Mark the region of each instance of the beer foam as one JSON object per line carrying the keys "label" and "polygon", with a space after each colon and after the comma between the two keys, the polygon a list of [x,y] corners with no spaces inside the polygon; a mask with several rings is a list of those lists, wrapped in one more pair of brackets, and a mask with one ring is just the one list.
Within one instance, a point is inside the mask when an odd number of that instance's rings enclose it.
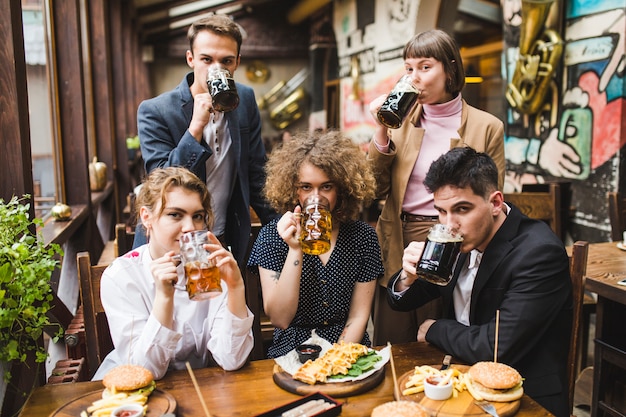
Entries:
{"label": "beer foam", "polygon": [[450,229],[446,226],[442,224],[435,224],[430,230],[428,237],[429,241],[444,242],[459,242],[463,241],[463,237],[459,234]]}

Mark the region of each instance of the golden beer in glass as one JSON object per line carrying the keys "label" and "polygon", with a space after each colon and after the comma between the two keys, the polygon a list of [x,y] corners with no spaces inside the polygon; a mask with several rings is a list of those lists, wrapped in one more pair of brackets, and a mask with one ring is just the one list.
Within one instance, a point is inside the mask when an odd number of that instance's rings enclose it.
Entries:
{"label": "golden beer in glass", "polygon": [[310,255],[319,255],[329,251],[331,245],[332,219],[328,201],[325,197],[318,195],[312,195],[307,198],[303,206],[302,215],[300,219],[301,225],[300,241],[303,252]]}

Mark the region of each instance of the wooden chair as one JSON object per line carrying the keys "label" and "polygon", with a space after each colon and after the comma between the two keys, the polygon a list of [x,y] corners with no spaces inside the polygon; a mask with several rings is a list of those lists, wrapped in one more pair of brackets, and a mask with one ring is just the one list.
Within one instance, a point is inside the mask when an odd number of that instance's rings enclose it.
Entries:
{"label": "wooden chair", "polygon": [[570,274],[572,283],[573,303],[573,312],[572,329],[570,343],[570,352],[568,357],[569,399],[569,409],[571,414],[573,410],[574,396],[576,379],[581,368],[581,348],[582,344],[581,339],[583,328],[581,324],[583,316],[583,306],[584,288],[587,264],[588,252],[588,242],[582,241],[578,241],[573,244],[570,259]]}
{"label": "wooden chair", "polygon": [[[256,271],[250,268],[246,268],[245,274],[246,296],[246,301],[248,306],[254,315],[253,327],[254,343],[254,347],[249,357],[250,360],[255,360],[266,359],[266,349],[273,339],[273,332],[274,328],[263,309],[262,294],[259,275]],[[253,245],[261,228],[261,223],[252,223],[251,233],[246,258],[246,260],[249,256]]]}
{"label": "wooden chair", "polygon": [[560,185],[557,183],[549,183],[547,192],[524,191],[513,193],[505,193],[504,198],[505,202],[514,204],[523,213],[531,218],[542,220],[549,224],[551,228],[557,236],[564,240],[565,234],[562,225],[562,210]]}
{"label": "wooden chair", "polygon": [[88,379],[92,378],[105,356],[113,349],[113,345],[106,316],[100,298],[100,284],[101,276],[108,265],[91,265],[90,256],[88,252],[78,252],[77,257],[78,276],[80,283],[80,300],[83,308],[87,361],[87,369]]}
{"label": "wooden chair", "polygon": [[115,256],[117,257],[125,254],[131,250],[132,248],[135,235],[134,231],[129,233],[127,230],[127,225],[123,223],[118,223],[115,227]]}
{"label": "wooden chair", "polygon": [[609,216],[611,229],[611,240],[619,242],[623,240],[623,234],[626,230],[626,198],[620,192],[607,192]]}

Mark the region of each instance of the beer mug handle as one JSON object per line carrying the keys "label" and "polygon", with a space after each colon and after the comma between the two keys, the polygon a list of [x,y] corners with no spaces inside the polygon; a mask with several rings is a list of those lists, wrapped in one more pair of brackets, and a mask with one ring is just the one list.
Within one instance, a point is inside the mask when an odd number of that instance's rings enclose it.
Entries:
{"label": "beer mug handle", "polygon": [[[186,280],[185,275],[183,272],[182,274],[178,273],[178,278],[177,282],[173,285],[175,289],[186,291]],[[176,265],[177,269],[182,263],[182,256],[179,254],[171,256],[171,258],[172,262]]]}

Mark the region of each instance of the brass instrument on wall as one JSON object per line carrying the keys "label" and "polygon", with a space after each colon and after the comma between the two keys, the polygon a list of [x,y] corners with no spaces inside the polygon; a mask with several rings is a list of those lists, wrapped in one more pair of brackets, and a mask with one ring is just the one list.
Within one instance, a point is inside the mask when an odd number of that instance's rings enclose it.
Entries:
{"label": "brass instrument on wall", "polygon": [[269,117],[274,127],[279,130],[284,129],[303,116],[303,109],[306,92],[302,86],[307,77],[309,72],[307,68],[303,68],[288,81],[282,81],[277,84],[268,92],[259,99],[257,103],[260,109],[269,109]]}
{"label": "brass instrument on wall", "polygon": [[[507,88],[506,97],[512,107],[525,114],[535,114],[542,108],[546,93],[549,89],[563,51],[563,40],[556,31],[544,28],[550,8],[555,0],[522,0],[522,24],[520,34],[519,52],[515,70],[513,77]],[[551,89],[554,93],[557,89]]]}
{"label": "brass instrument on wall", "polygon": [[302,102],[306,95],[304,88],[299,87],[281,103],[271,110],[270,115],[270,119],[274,127],[279,130],[284,129],[297,120],[301,118],[303,114],[302,107]]}
{"label": "brass instrument on wall", "polygon": [[309,72],[307,68],[302,68],[299,72],[294,75],[290,80],[286,81],[282,80],[273,86],[270,90],[257,100],[258,107],[262,110],[269,107],[280,100],[284,99],[294,92],[300,84],[301,85],[306,79]]}

